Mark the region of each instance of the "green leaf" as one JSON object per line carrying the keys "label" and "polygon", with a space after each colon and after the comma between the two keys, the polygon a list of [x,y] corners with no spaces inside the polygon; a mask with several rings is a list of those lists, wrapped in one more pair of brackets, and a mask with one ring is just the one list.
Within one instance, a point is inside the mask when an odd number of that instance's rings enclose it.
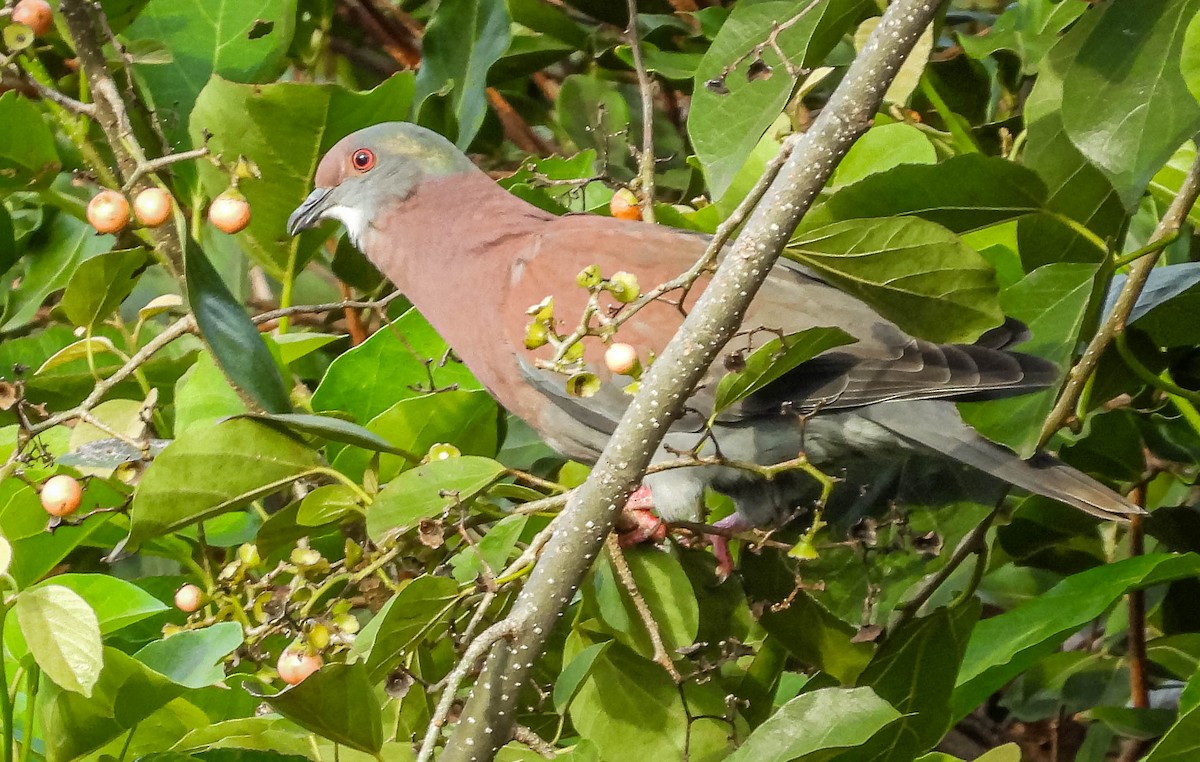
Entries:
{"label": "green leaf", "polygon": [[1180,69],[1187,88],[1195,99],[1200,103],[1200,14],[1196,14],[1188,24],[1184,37],[1181,53]]}
{"label": "green leaf", "polygon": [[849,689],[827,688],[805,693],[787,703],[755,730],[728,760],[732,762],[788,762],[802,756],[826,750],[859,746],[900,718],[901,714],[867,687]]}
{"label": "green leaf", "polygon": [[488,69],[508,50],[511,38],[508,12],[504,0],[442,0],[433,14],[422,38],[422,54],[413,103],[414,114],[422,115],[419,121],[426,122],[427,100],[432,96],[441,96],[448,90],[446,98],[456,126],[456,145],[465,151],[481,127],[487,109],[486,90]]}
{"label": "green leaf", "polygon": [[[763,54],[763,61],[773,69],[770,78],[748,81],[746,74],[755,57],[746,55],[766,39],[775,25],[784,23],[796,16],[799,9],[793,2],[763,2],[737,5],[720,29],[696,71],[688,120],[688,131],[714,198],[721,196],[765,132],[786,105],[795,87],[797,78],[790,75],[784,63],[770,47]],[[778,33],[776,42],[794,68],[815,68],[864,14],[865,4],[856,0],[833,0],[819,5],[795,23]],[[706,82],[722,78],[728,92],[720,95],[706,87]],[[726,74],[726,69],[739,59],[738,65]]]}
{"label": "green leaf", "polygon": [[1063,79],[1063,122],[1067,133],[1080,151],[1110,179],[1128,209],[1132,209],[1151,178],[1185,139],[1200,131],[1200,106],[1190,94],[1178,67],[1187,25],[1200,9],[1200,0],[1148,0],[1136,4],[1114,3],[1102,8],[1102,13]]}
{"label": "green leaf", "polygon": [[920,619],[911,620],[889,635],[859,678],[858,685],[869,687],[904,716],[880,732],[856,752],[857,757],[883,761],[905,762],[934,747],[951,726],[950,701],[968,638],[979,617],[980,603],[974,598],[953,609],[942,608]]}
{"label": "green leaf", "polygon": [[[329,236],[329,228],[312,231],[294,239],[283,234],[289,214],[307,197],[318,161],[342,137],[362,127],[396,118],[406,112],[411,99],[413,81],[410,72],[396,75],[369,92],[354,92],[338,86],[289,82],[258,86],[237,84],[214,76],[199,95],[190,120],[191,139],[198,144],[205,129],[214,135],[208,143],[212,152],[232,158],[241,155],[254,163],[262,176],[242,180],[238,185],[254,212],[248,228],[235,236],[240,249],[272,276],[283,281],[290,267],[301,268]],[[230,179],[226,172],[205,162],[198,166],[205,193],[213,197],[227,188]]]}
{"label": "green leaf", "polygon": [[[13,331],[31,322],[49,294],[65,287],[79,264],[92,257],[111,250],[114,239],[110,236],[97,236],[91,226],[66,214],[58,214],[44,231],[45,237],[39,240],[40,256],[25,258],[26,264],[20,285],[8,292],[0,321],[0,333]],[[5,98],[16,93],[9,93],[0,97],[0,102]]]}
{"label": "green leaf", "polygon": [[284,365],[288,365],[335,341],[346,338],[342,335],[312,332],[302,332],[298,333],[289,333],[272,336],[271,338],[279,347],[281,361]]}
{"label": "green leaf", "polygon": [[377,434],[353,422],[329,416],[295,413],[284,414],[244,414],[240,417],[261,421],[269,425],[303,434],[309,434],[329,440],[353,445],[375,451],[403,455],[409,454],[399,450]]}
{"label": "green leaf", "polygon": [[[1053,362],[1065,370],[1071,360],[1083,323],[1097,270],[1097,265],[1067,262],[1042,266],[1003,292],[1000,301],[1005,313],[1025,323],[1033,337],[1017,349]],[[1025,457],[1032,455],[1036,447],[1041,424],[1053,405],[1058,390],[1051,388],[1044,391],[1001,400],[961,404],[960,408],[966,421],[990,439],[1004,444]]]}
{"label": "green leaf", "polygon": [[[906,104],[919,83],[926,67],[933,47],[933,27],[927,25],[897,72],[884,97],[884,102],[901,105]],[[861,53],[871,35],[879,25],[881,17],[873,16],[864,20],[856,29],[853,38],[855,51]]]}
{"label": "green leaf", "polygon": [[[1175,722],[1143,758],[1143,762],[1187,762],[1195,758],[1200,751],[1200,707],[1181,701],[1179,709],[1180,713]],[[1193,675],[1185,687],[1184,692],[1185,697],[1200,684],[1197,677]]]}
{"label": "green leaf", "polygon": [[512,554],[529,519],[527,515],[515,514],[504,517],[489,529],[482,539],[466,547],[450,559],[454,579],[461,584],[467,584],[473,582],[484,572],[485,566],[494,574],[498,573]]}
{"label": "green leaf", "polygon": [[17,262],[18,256],[14,227],[12,217],[7,208],[0,204],[0,275],[4,274]]}
{"label": "green leaf", "polygon": [[476,456],[462,456],[436,460],[400,474],[383,488],[367,511],[367,531],[372,540],[378,542],[391,533],[401,533],[414,527],[420,520],[437,516],[452,505],[467,502],[503,475],[506,468],[492,459]]}
{"label": "green leaf", "polygon": [[225,678],[223,659],[243,644],[242,626],[236,622],[221,622],[200,629],[183,631],[148,644],[135,654],[136,658],[148,667],[163,675],[174,682],[189,688],[197,689],[218,683]]}
{"label": "green leaf", "polygon": [[339,520],[345,515],[362,508],[358,496],[347,484],[330,484],[318,487],[309,492],[301,501],[296,517],[296,523],[308,527],[317,527]]}
{"label": "green leaf", "polygon": [[366,655],[365,664],[372,682],[382,680],[399,662],[402,656],[410,652],[423,639],[433,637],[440,631],[440,623],[449,613],[458,596],[458,585],[450,578],[425,575],[414,579],[389,600],[381,610],[358,632],[351,653]]}
{"label": "green leaf", "polygon": [[589,645],[578,653],[563,669],[554,685],[553,694],[554,710],[560,714],[566,712],[577,693],[591,673],[592,669],[596,662],[612,644],[612,640]]}
{"label": "green leaf", "polygon": [[713,411],[715,415],[760,390],[794,369],[801,364],[835,347],[853,343],[858,341],[840,328],[822,328],[818,327],[771,339],[745,358],[745,368],[740,371],[727,373],[718,384]]}
{"label": "green leaf", "polygon": [[95,336],[77,341],[60,350],[50,357],[37,369],[36,374],[41,374],[57,367],[90,357],[106,354],[121,355],[109,338],[101,336]]}
{"label": "green leaf", "polygon": [[970,341],[1003,321],[994,269],[976,252],[964,244],[957,236],[939,225],[917,218],[853,219],[806,231],[791,241],[784,255],[809,267],[841,289],[865,301],[903,329],[925,339],[942,342]]}
{"label": "green leaf", "polygon": [[280,714],[307,729],[327,739],[367,753],[377,754],[383,746],[382,710],[374,691],[365,666],[361,662],[352,664],[333,664],[325,666],[301,682],[274,695],[259,693],[247,687],[252,693],[265,701]]}
{"label": "green leaf", "polygon": [[[571,169],[578,169],[582,160],[588,156],[596,159],[587,169],[587,176],[593,176],[598,171],[607,171],[616,177],[627,178],[632,174],[625,165],[630,153],[625,135],[631,122],[629,106],[614,83],[593,73],[589,74],[572,74],[564,80],[555,104],[558,122],[581,153],[573,159],[554,164],[560,174],[569,173]],[[595,198],[597,194],[589,184],[583,191],[590,198]],[[536,165],[540,171],[545,160],[539,160]]]}
{"label": "green leaf", "polygon": [[[161,115],[168,116],[163,122],[166,133],[174,142],[187,135],[188,124],[185,120],[205,83],[215,74],[239,82],[269,82],[282,72],[295,27],[297,0],[264,0],[251,4],[228,0],[152,0],[125,33],[125,38],[134,41],[142,39],[157,41],[170,53],[170,60],[160,64],[145,62],[135,65],[139,78],[145,83]],[[218,125],[230,130],[235,125]]]}
{"label": "green leaf", "polygon": [[138,248],[108,252],[83,262],[76,270],[69,281],[60,306],[71,322],[78,326],[91,328],[107,319],[133,289],[137,281],[134,275],[146,261],[146,250]]}
{"label": "green leaf", "polygon": [[[699,627],[699,608],[695,592],[678,559],[673,555],[654,550],[629,549],[624,553],[639,592],[659,627],[664,646],[669,654],[694,643]],[[653,659],[654,649],[644,624],[628,592],[620,581],[610,561],[597,564],[590,585],[588,598],[594,599],[598,618],[604,629],[616,636],[620,641],[646,659]]]}
{"label": "green leaf", "polygon": [[210,426],[221,420],[246,412],[246,405],[217,366],[210,353],[202,351],[194,364],[177,382],[175,396],[175,435],[180,436],[191,429]]}
{"label": "green leaf", "polygon": [[0,191],[28,189],[47,186],[61,167],[56,150],[54,137],[40,110],[31,99],[24,97],[15,89],[0,95]]}
{"label": "green leaf", "polygon": [[400,400],[428,393],[431,380],[439,389],[455,385],[460,389],[481,389],[462,363],[452,360],[441,363],[449,348],[416,310],[409,310],[389,326],[375,333],[363,343],[341,355],[332,362],[312,398],[313,411],[340,410],[349,414],[358,422],[370,421]]}
{"label": "green leaf", "polygon": [[[400,400],[372,419],[366,428],[395,446],[396,450],[424,456],[434,444],[451,443],[466,455],[496,456],[499,439],[499,407],[489,393],[479,390],[467,391],[444,391]],[[361,479],[372,455],[363,449],[345,448],[335,457],[334,467],[354,479]],[[400,456],[385,454],[380,458],[378,472],[381,481],[389,481],[399,472],[416,464]]]}
{"label": "green leaf", "polygon": [[318,454],[296,439],[270,426],[249,419],[233,419],[208,427],[191,429],[163,451],[152,463],[143,476],[132,505],[129,543],[133,549],[146,540],[245,505],[258,498],[276,491],[320,465]]}
{"label": "green leaf", "polygon": [[934,165],[937,161],[937,151],[923,132],[911,125],[904,123],[891,123],[873,127],[857,140],[837,167],[830,184],[834,186],[843,186],[858,182],[869,176],[885,172],[898,166],[911,164]]}
{"label": "green leaf", "polygon": [[1001,50],[1010,51],[1021,60],[1023,75],[1037,74],[1040,63],[1050,49],[1058,40],[1060,33],[1087,10],[1087,4],[1057,0],[1020,0],[1005,9],[992,25],[975,36],[959,32],[957,38],[965,53],[974,59],[983,59]]}
{"label": "green leaf", "polygon": [[51,584],[72,590],[90,606],[95,614],[102,634],[108,635],[168,609],[163,603],[133,583],[112,576],[96,574],[69,573],[56,576],[46,583],[39,583],[38,588]]}
{"label": "green leaf", "polygon": [[958,233],[968,232],[1041,211],[1046,201],[1045,187],[1034,172],[1014,162],[978,154],[967,154],[936,164],[905,163],[885,171],[874,173],[852,184],[840,188],[822,204],[814,208],[798,228],[803,232],[838,220],[875,217],[914,216],[934,222]]}
{"label": "green leaf", "polygon": [[64,586],[48,585],[44,587],[25,590],[16,597],[15,613],[32,656],[47,677],[62,688],[90,698],[99,678],[102,666],[102,646],[100,626],[95,612],[79,594]]}
{"label": "green leaf", "polygon": [[1200,574],[1200,556],[1193,554],[1178,555],[1152,554],[1118,561],[1070,576],[1049,591],[1008,612],[984,620],[977,625],[968,644],[953,700],[954,718],[960,718],[970,712],[989,695],[1043,656],[1054,651],[1069,635],[1101,615],[1130,590]]}
{"label": "green leaf", "polygon": [[291,407],[285,385],[273,358],[254,323],[250,320],[241,304],[230,292],[212,264],[191,238],[185,241],[185,262],[188,298],[198,327],[219,366],[235,386],[252,397],[266,411],[276,413],[289,412]]}
{"label": "green leaf", "polygon": [[135,659],[114,648],[106,647],[103,651],[103,669],[90,699],[63,689],[55,683],[44,680],[39,690],[37,703],[42,737],[46,743],[45,756],[47,760],[74,760],[99,748],[132,728],[182,693],[185,689],[147,668]]}

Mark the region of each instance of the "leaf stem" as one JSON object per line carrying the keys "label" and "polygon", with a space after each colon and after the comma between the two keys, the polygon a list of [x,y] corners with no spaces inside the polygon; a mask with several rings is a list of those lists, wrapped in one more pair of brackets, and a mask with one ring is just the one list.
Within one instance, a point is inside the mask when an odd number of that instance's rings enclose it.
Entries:
{"label": "leaf stem", "polygon": [[30,758],[33,743],[35,712],[40,679],[40,670],[35,662],[30,668],[26,676],[26,713],[22,736],[21,762],[27,762]]}
{"label": "leaf stem", "polygon": [[[13,701],[9,693],[6,670],[4,664],[0,662],[0,713],[3,719],[4,745],[2,758],[3,762],[13,762],[14,730],[13,726],[14,720]],[[2,602],[0,606],[0,643],[4,632],[5,622],[9,609],[7,602]]]}

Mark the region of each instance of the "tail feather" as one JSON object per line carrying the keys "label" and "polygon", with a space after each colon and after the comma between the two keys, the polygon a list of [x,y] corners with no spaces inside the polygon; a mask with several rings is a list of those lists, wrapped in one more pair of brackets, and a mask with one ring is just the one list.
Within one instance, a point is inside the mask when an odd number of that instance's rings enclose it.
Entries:
{"label": "tail feather", "polygon": [[934,401],[874,405],[859,411],[863,416],[913,444],[919,445],[971,466],[1022,489],[1057,500],[1104,520],[1127,520],[1130,516],[1144,514],[1143,509],[1096,480],[1048,454],[1039,454],[1026,461],[1009,450],[986,439],[963,422],[952,404]]}

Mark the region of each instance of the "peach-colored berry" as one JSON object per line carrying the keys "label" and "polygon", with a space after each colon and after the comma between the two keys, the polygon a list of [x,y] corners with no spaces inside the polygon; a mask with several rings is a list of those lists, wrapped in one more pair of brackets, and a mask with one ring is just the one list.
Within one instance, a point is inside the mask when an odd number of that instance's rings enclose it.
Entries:
{"label": "peach-colored berry", "polygon": [[44,0],[20,0],[13,9],[12,20],[16,23],[22,24],[30,28],[36,36],[43,36],[49,32],[53,25],[53,11],[49,3]]}
{"label": "peach-colored berry", "polygon": [[114,190],[104,190],[92,198],[88,205],[86,214],[89,222],[99,233],[106,234],[119,232],[128,224],[130,208],[129,203],[122,194]]}
{"label": "peach-colored berry", "polygon": [[632,191],[623,188],[613,195],[610,201],[610,212],[613,218],[636,221],[642,219],[642,215],[637,198]]}
{"label": "peach-colored berry", "polygon": [[173,206],[171,196],[163,189],[153,186],[142,191],[135,197],[133,205],[135,216],[141,224],[150,227],[160,226],[170,218]]}
{"label": "peach-colored berry", "polygon": [[218,229],[228,234],[238,233],[246,228],[251,218],[251,212],[250,207],[244,197],[237,193],[227,191],[215,199],[210,206],[208,214],[210,222]]}
{"label": "peach-colored berry", "polygon": [[282,680],[289,685],[295,685],[301,682],[319,669],[324,662],[319,655],[311,655],[306,652],[288,649],[282,653],[277,664],[277,670]]}
{"label": "peach-colored berry", "polygon": [[80,505],[82,494],[82,487],[79,481],[69,475],[59,474],[48,479],[43,483],[40,494],[41,503],[45,511],[54,517],[62,517],[74,513]]}
{"label": "peach-colored berry", "polygon": [[615,374],[622,375],[627,374],[634,369],[638,362],[637,350],[632,345],[617,342],[613,344],[605,351],[605,364],[609,371]]}
{"label": "peach-colored berry", "polygon": [[174,601],[176,608],[186,613],[191,613],[199,609],[203,601],[203,593],[198,586],[191,584],[185,584],[177,590],[174,596]]}

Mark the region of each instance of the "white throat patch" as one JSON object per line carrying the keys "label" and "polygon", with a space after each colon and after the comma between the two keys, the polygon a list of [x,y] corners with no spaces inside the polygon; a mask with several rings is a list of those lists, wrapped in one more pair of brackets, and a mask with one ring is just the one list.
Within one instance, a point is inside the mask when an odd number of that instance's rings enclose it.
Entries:
{"label": "white throat patch", "polygon": [[340,205],[329,207],[322,215],[323,218],[330,218],[339,221],[345,228],[352,245],[361,250],[365,235],[369,226],[369,222],[362,210]]}

